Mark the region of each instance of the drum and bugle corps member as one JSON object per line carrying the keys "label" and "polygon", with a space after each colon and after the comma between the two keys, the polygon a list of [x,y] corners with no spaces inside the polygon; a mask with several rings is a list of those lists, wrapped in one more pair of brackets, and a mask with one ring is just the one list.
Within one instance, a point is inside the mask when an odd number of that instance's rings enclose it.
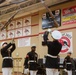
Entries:
{"label": "drum and bugle corps member", "polygon": [[12,41],[10,43],[4,42],[1,43],[2,48],[1,49],[1,54],[3,59],[2,66],[2,71],[3,75],[11,75],[12,74],[13,62],[12,53],[15,49],[16,48],[14,39],[12,39]]}
{"label": "drum and bugle corps member", "polygon": [[36,50],[36,46],[34,44],[31,48],[31,51],[27,53],[24,64],[25,69],[24,74],[28,73],[25,71],[28,71],[29,68],[30,75],[36,75],[37,74],[38,66],[37,62],[38,56],[39,55],[35,52]]}
{"label": "drum and bugle corps member", "polygon": [[45,64],[46,68],[46,75],[58,75],[59,74],[58,69],[58,58],[57,57],[60,52],[62,47],[61,42],[60,44],[58,40],[62,37],[62,36],[61,32],[60,32],[56,30],[55,30],[51,32],[50,32],[53,39],[53,41],[49,41],[48,38],[49,31],[45,31],[43,37],[43,39],[45,43],[46,46],[47,44],[48,50],[48,54],[46,56],[46,60]]}

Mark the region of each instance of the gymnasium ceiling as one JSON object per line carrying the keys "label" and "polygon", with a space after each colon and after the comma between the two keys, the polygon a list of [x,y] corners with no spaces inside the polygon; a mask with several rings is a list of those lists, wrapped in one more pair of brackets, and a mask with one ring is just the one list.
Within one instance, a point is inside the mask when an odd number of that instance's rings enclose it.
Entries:
{"label": "gymnasium ceiling", "polygon": [[[24,3],[26,4],[26,7],[36,4],[35,5],[38,3],[41,3],[41,1],[42,0],[4,0],[0,0],[0,10],[2,10],[10,8],[14,6],[20,5]],[[62,3],[68,1],[74,1],[72,0],[43,0],[42,1],[46,1],[44,2],[49,6],[54,5],[60,3]],[[33,7],[34,6],[30,7],[33,8]]]}
{"label": "gymnasium ceiling", "polygon": [[[21,10],[21,12],[26,11],[24,12],[29,11],[31,11],[36,9],[36,10],[41,8],[44,7],[41,2],[41,0],[0,0],[0,15],[0,19],[4,18],[2,17],[1,16],[4,15],[5,15],[14,11],[18,10],[20,8],[24,10]],[[66,2],[72,1],[74,0],[44,0],[42,1],[46,1],[45,2],[48,6],[52,6],[58,4]],[[25,11],[24,9],[25,7]]]}
{"label": "gymnasium ceiling", "polygon": [[[42,1],[40,0],[0,0],[0,25],[0,26],[4,25],[1,23],[1,21],[5,21],[5,20],[10,18],[14,13],[16,13],[17,10],[22,9],[17,13],[20,14],[15,16],[17,17],[18,15],[18,18],[21,13],[25,13],[31,12],[34,13],[32,11],[36,12],[34,10],[38,11],[42,9],[40,8],[45,8],[41,2]],[[45,4],[49,6],[47,7],[50,7],[58,4],[62,4],[70,1],[75,1],[73,0],[41,0],[44,1],[45,1]],[[23,15],[24,14],[22,14],[22,15]],[[6,16],[6,17],[5,18],[5,16]],[[8,23],[8,20],[7,21]]]}

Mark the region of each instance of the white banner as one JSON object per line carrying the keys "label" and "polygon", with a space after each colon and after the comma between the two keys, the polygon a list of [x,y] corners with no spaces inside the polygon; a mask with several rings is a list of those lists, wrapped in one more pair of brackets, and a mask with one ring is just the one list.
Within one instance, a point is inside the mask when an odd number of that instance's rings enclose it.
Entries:
{"label": "white banner", "polygon": [[22,27],[22,19],[20,19],[16,21],[16,28],[18,28]]}
{"label": "white banner", "polygon": [[31,26],[27,26],[29,27],[23,27],[23,36],[31,35]]}
{"label": "white banner", "polygon": [[26,26],[31,25],[31,16],[29,17],[24,18],[23,22],[23,26]]}
{"label": "white banner", "polygon": [[11,22],[8,26],[8,30],[10,30],[15,28],[15,21]]}
{"label": "white banner", "polygon": [[72,32],[65,32],[67,33],[62,33],[62,37],[59,41],[61,42],[62,46],[61,53],[63,53],[72,52],[73,54],[73,52],[72,39]]}
{"label": "white banner", "polygon": [[18,47],[21,47],[30,46],[30,42],[31,38],[29,37],[25,38],[22,38],[18,39]]}
{"label": "white banner", "polygon": [[0,33],[0,40],[6,39],[6,30],[5,30],[1,32]]}
{"label": "white banner", "polygon": [[20,29],[16,29],[15,32],[15,37],[21,37],[22,35],[22,28],[18,28]]}
{"label": "white banner", "polygon": [[14,38],[15,34],[14,30],[10,30],[12,31],[8,31],[8,38]]}

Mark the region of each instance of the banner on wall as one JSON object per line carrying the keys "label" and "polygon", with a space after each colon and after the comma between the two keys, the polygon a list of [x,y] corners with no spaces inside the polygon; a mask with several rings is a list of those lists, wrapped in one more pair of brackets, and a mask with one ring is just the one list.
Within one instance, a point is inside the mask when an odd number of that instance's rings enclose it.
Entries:
{"label": "banner on wall", "polygon": [[22,19],[20,19],[16,21],[16,28],[18,28],[22,27]]}
{"label": "banner on wall", "polygon": [[16,20],[11,22],[8,26],[7,29],[3,30],[5,31],[0,32],[0,40],[2,40],[11,38],[15,37],[14,38],[22,37],[26,36],[31,35],[31,16],[27,16],[29,17],[26,17],[19,19]]}
{"label": "banner on wall", "polygon": [[14,21],[12,22],[8,25],[8,30],[14,29],[15,27],[15,22]]}
{"label": "banner on wall", "polygon": [[10,30],[9,32],[8,30],[8,38],[14,38],[15,34],[14,30]]}
{"label": "banner on wall", "polygon": [[62,25],[75,24],[76,22],[76,6],[74,6],[72,7],[66,8],[62,10]]}
{"label": "banner on wall", "polygon": [[72,32],[65,32],[67,33],[62,33],[62,37],[59,41],[62,45],[61,53],[64,54],[62,53],[73,52],[72,39]]}
{"label": "banner on wall", "polygon": [[22,35],[22,28],[18,28],[20,29],[16,29],[15,32],[15,37],[21,37]]}
{"label": "banner on wall", "polygon": [[4,31],[0,32],[0,40],[2,40],[6,39],[6,30],[2,30]]}
{"label": "banner on wall", "polygon": [[[42,29],[53,28],[54,26],[54,21],[50,15],[49,12],[47,12],[43,14],[42,17]],[[60,27],[61,25],[61,10],[54,10],[56,11],[52,11],[52,12],[55,17],[55,19],[58,23]]]}
{"label": "banner on wall", "polygon": [[22,38],[18,39],[18,47],[21,47],[30,46],[30,42],[31,38],[29,37],[25,38]]}
{"label": "banner on wall", "polygon": [[31,35],[31,26],[27,26],[29,27],[23,27],[23,36]]}
{"label": "banner on wall", "polygon": [[24,18],[23,21],[23,26],[26,26],[31,25],[31,16]]}

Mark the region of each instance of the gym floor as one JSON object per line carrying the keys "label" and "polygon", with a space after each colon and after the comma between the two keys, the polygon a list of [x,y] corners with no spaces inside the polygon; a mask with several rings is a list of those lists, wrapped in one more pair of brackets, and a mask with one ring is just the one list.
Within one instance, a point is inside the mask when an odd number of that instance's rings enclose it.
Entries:
{"label": "gym floor", "polygon": [[[11,75],[24,75],[21,73],[14,73]],[[0,73],[0,75],[2,75],[2,73]]]}

